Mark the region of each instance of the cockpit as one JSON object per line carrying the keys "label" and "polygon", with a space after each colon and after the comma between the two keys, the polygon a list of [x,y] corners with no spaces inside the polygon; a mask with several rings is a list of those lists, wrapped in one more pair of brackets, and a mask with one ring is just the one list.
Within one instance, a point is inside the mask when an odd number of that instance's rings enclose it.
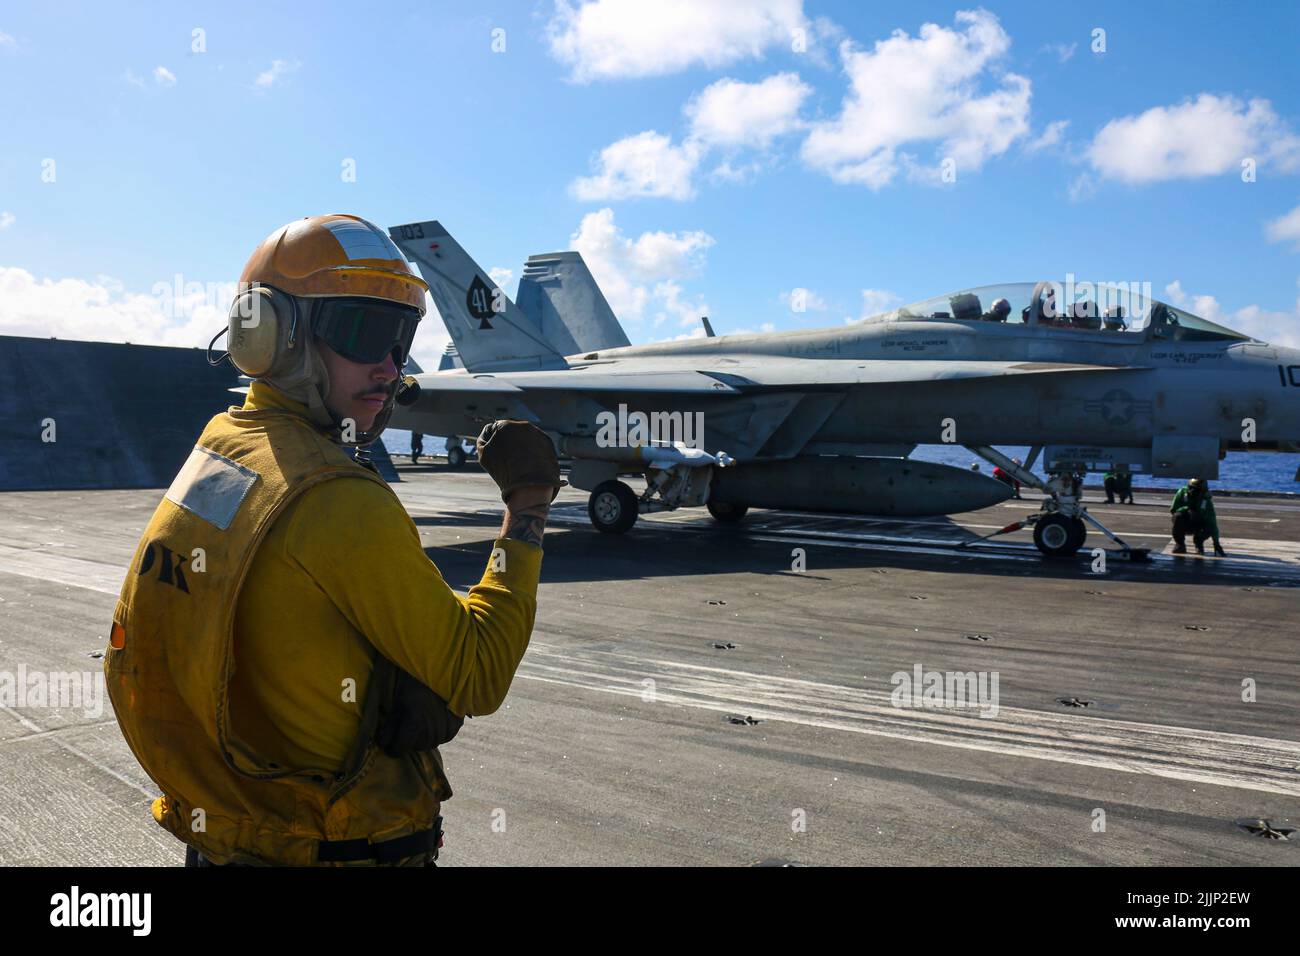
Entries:
{"label": "cockpit", "polygon": [[1069,281],[1065,283],[1049,282],[1006,284],[967,289],[915,303],[872,318],[867,321],[908,321],[941,320],[1042,328],[1065,331],[1109,333],[1135,342],[1149,339],[1176,341],[1248,341],[1249,337],[1150,297],[1149,283],[1121,283],[1105,284]]}

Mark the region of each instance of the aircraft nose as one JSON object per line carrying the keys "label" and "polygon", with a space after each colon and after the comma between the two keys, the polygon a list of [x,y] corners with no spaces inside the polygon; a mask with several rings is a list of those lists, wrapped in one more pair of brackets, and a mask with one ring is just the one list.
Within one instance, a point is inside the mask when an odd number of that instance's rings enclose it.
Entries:
{"label": "aircraft nose", "polygon": [[1293,445],[1300,446],[1300,349],[1278,349],[1278,367],[1279,385],[1284,391],[1286,398],[1284,405],[1289,439]]}
{"label": "aircraft nose", "polygon": [[1278,349],[1279,361],[1282,365],[1286,380],[1285,386],[1300,388],[1300,349],[1288,349]]}

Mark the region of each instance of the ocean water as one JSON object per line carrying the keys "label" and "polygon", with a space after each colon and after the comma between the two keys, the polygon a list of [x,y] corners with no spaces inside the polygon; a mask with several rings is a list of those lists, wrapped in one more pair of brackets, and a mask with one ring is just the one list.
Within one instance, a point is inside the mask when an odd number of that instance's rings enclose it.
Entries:
{"label": "ocean water", "polygon": [[[1220,478],[1211,482],[1211,488],[1260,491],[1300,493],[1300,482],[1295,481],[1300,462],[1300,454],[1230,452],[1220,463]],[[992,466],[963,448],[949,445],[925,445],[917,447],[911,457],[967,468],[975,461],[979,461],[981,472],[992,474]],[[1156,478],[1148,475],[1137,475],[1134,479],[1134,487],[1177,489],[1186,483],[1183,479]],[[997,449],[1010,457],[1025,459],[1029,451],[1028,447],[1005,446]],[[1087,485],[1101,485],[1102,475],[1093,474],[1088,476]],[[1046,477],[1041,465],[1035,466],[1034,473]]]}
{"label": "ocean water", "polygon": [[[1230,452],[1220,464],[1220,479],[1211,483],[1211,487],[1221,489],[1300,493],[1300,482],[1296,481],[1297,471],[1300,467],[1300,454]],[[963,448],[950,445],[921,445],[912,453],[914,458],[966,468],[974,461],[978,461],[983,472],[990,475],[993,467]],[[403,430],[391,429],[384,432],[384,442],[391,454],[410,456],[410,433]],[[1134,487],[1177,488],[1186,483],[1180,479],[1167,479],[1141,475],[1135,476]],[[427,435],[423,438],[425,453],[436,455],[443,453],[446,440]],[[999,450],[1011,457],[1026,458],[1030,449],[1026,447],[1004,446]],[[1101,485],[1101,475],[1090,475],[1087,484]],[[1046,477],[1039,464],[1034,473]]]}

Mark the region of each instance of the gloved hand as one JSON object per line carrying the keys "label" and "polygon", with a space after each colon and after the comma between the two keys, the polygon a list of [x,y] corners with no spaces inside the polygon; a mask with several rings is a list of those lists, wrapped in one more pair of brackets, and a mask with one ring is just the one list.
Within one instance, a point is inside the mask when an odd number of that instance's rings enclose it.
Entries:
{"label": "gloved hand", "polygon": [[487,424],[477,440],[477,451],[480,464],[500,487],[503,502],[518,488],[531,485],[553,486],[552,502],[565,482],[561,479],[558,461],[553,443],[545,433],[531,423],[514,420],[499,420]]}
{"label": "gloved hand", "polygon": [[453,739],[463,724],[464,719],[450,711],[442,698],[418,680],[397,667],[392,711],[381,715],[375,738],[380,748],[391,757],[401,757],[416,751],[426,751],[446,743]]}

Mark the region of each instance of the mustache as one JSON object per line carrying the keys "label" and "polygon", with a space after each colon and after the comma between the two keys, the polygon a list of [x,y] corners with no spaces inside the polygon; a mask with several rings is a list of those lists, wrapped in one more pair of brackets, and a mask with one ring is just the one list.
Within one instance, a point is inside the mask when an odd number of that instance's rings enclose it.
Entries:
{"label": "mustache", "polygon": [[392,386],[378,386],[356,394],[354,397],[358,399],[368,398],[374,396],[387,398],[390,394],[392,390]]}

